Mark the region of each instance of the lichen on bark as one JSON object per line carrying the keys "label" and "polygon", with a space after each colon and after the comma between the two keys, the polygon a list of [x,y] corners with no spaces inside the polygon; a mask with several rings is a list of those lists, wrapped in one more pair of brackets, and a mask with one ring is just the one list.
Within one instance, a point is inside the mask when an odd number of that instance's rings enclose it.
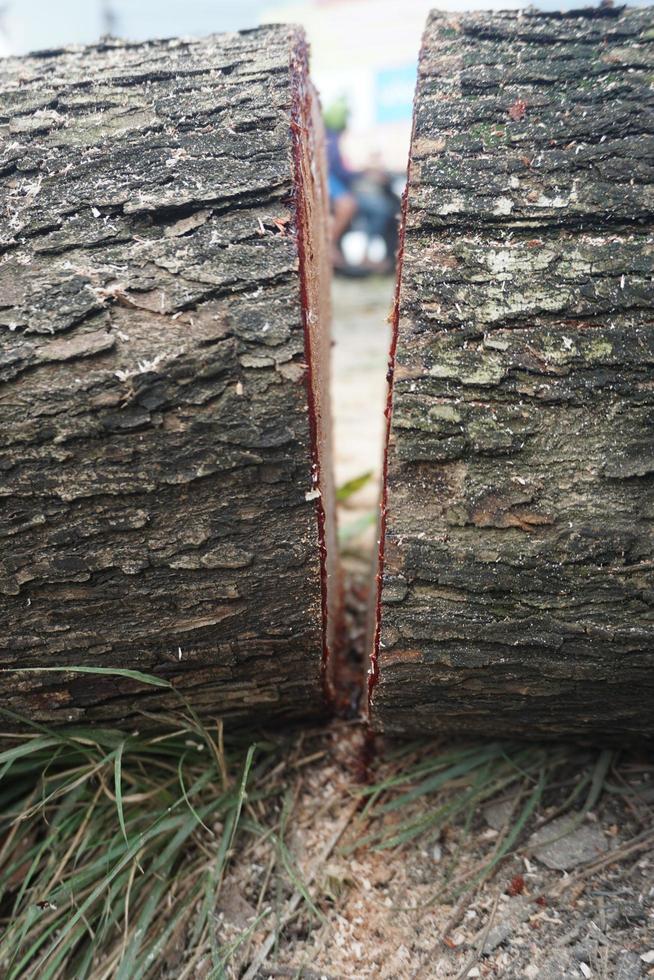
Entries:
{"label": "lichen on bark", "polygon": [[[299,72],[310,95],[304,39],[295,28],[277,27],[195,41],[109,42],[2,61],[0,68],[0,183],[4,200],[0,231],[0,451],[3,552],[0,575],[3,706],[48,723],[91,718],[130,724],[141,712],[178,706],[176,698],[118,677],[20,672],[24,667],[88,665],[139,669],[171,680],[200,712],[228,718],[307,715],[322,710],[322,631],[319,513],[311,432],[298,247],[298,186],[292,146]],[[315,236],[325,237],[318,199]],[[322,332],[329,331],[324,309],[316,309]]]}
{"label": "lichen on bark", "polygon": [[654,400],[652,90],[653,12],[607,9],[563,15],[513,13],[430,16],[420,60],[399,296],[387,462],[384,563],[372,721],[390,732],[457,730],[487,735],[654,734],[654,496],[652,490]]}

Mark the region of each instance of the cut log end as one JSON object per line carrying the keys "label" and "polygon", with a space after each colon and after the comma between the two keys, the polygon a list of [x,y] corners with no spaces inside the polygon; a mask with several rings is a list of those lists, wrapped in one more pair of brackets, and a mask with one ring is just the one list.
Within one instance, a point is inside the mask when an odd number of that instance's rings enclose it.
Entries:
{"label": "cut log end", "polygon": [[322,674],[325,699],[330,705],[333,701],[335,680],[333,676],[336,646],[341,642],[342,606],[342,586],[339,573],[335,490],[333,478],[333,462],[330,387],[331,345],[331,258],[328,239],[330,216],[325,161],[324,129],[318,96],[308,74],[308,46],[301,40],[292,60],[293,96],[293,153],[297,194],[297,212],[300,285],[305,341],[309,416],[312,450],[312,491],[316,496],[322,588],[322,615],[323,633]]}
{"label": "cut log end", "polygon": [[651,137],[652,10],[605,13],[431,15],[420,60],[394,342],[392,406],[388,435],[380,591],[371,677],[371,723],[393,734],[455,731],[483,735],[628,737],[654,734],[654,661],[651,431],[653,416]]}
{"label": "cut log end", "polygon": [[[149,715],[181,706],[178,696],[121,675],[75,674],[74,666],[135,669],[170,681],[201,715],[237,720],[304,717],[325,711],[323,633],[329,648],[339,601],[329,458],[327,228],[323,165],[303,35],[296,28],[276,27],[193,42],[107,43],[91,48],[2,61],[0,109],[9,131],[0,179],[8,209],[1,225],[0,317],[2,529],[7,545],[0,574],[3,620],[1,647],[3,706],[22,717],[51,724],[91,720],[124,725],[145,724]],[[64,673],[43,673],[43,666],[67,669]]]}

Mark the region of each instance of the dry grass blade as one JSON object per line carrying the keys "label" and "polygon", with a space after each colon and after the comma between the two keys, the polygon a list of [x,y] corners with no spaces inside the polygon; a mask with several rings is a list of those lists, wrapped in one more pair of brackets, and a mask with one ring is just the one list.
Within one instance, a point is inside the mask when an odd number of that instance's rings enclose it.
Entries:
{"label": "dry grass blade", "polygon": [[483,930],[481,937],[473,954],[468,960],[456,976],[455,980],[465,980],[469,973],[478,961],[484,948],[485,944],[495,920],[500,896],[499,891],[496,896],[486,924]]}
{"label": "dry grass blade", "polygon": [[284,752],[285,741],[250,743],[215,737],[192,718],[182,724],[175,718],[168,732],[126,737],[109,730],[68,729],[63,733],[45,730],[15,737],[15,743],[0,753],[0,824],[7,837],[0,854],[0,974],[7,980],[53,980],[74,975],[77,980],[157,976],[157,969],[193,936],[202,955],[208,956],[218,977],[241,943],[219,942],[214,925],[215,910],[228,864],[259,830],[242,819],[246,798],[276,805],[275,787],[262,788]]}
{"label": "dry grass blade", "polygon": [[[333,832],[329,837],[312,869],[311,874],[307,877],[306,886],[310,886],[316,875],[336,846],[347,828],[359,805],[359,800],[354,800],[346,809],[339,820]],[[254,956],[241,980],[255,980],[260,969],[265,963],[271,950],[273,949],[277,935],[277,930],[273,930]],[[300,904],[303,896],[299,889],[294,891],[285,908],[282,919],[282,924],[290,920]]]}
{"label": "dry grass blade", "polygon": [[[41,728],[13,738],[0,754],[0,828],[6,836],[0,852],[0,976],[5,980],[150,980],[162,976],[254,979],[273,960],[279,970],[289,969],[289,944],[306,943],[295,958],[299,972],[316,968],[315,949],[328,953],[343,902],[355,900],[358,884],[346,865],[363,862],[374,876],[381,867],[438,848],[437,869],[418,896],[398,891],[388,907],[392,916],[408,915],[422,925],[438,903],[455,904],[444,931],[437,925],[432,955],[472,898],[510,857],[520,854],[537,812],[542,826],[565,810],[573,825],[595,808],[607,786],[607,776],[620,781],[613,754],[538,745],[416,743],[385,747],[366,769],[375,781],[365,787],[355,782],[351,753],[361,741],[353,727],[309,730],[256,740],[225,735],[219,722],[208,728],[186,704],[182,714],[161,719],[158,733],[128,735],[107,729],[72,727],[61,733]],[[637,855],[653,845],[649,823],[641,834],[568,879],[577,882],[614,861]],[[491,801],[505,805],[502,829],[485,838],[480,810]],[[629,799],[649,781],[636,770],[623,789]],[[343,888],[331,889],[332,873],[322,874],[327,858]]]}
{"label": "dry grass blade", "polygon": [[[346,848],[348,853],[362,846],[372,846],[379,850],[402,847],[417,839],[427,842],[437,836],[445,824],[459,819],[467,828],[482,804],[508,792],[518,801],[522,798],[526,801],[513,812],[491,854],[458,878],[453,878],[426,902],[423,909],[438,901],[453,902],[490,878],[504,860],[518,852],[522,837],[550,786],[555,784],[557,774],[575,758],[575,751],[564,747],[493,743],[489,745],[464,746],[455,751],[433,752],[428,745],[415,747],[412,763],[400,756],[390,772],[360,792],[369,799],[360,816],[360,823],[371,829]],[[597,803],[605,787],[607,776],[615,759],[615,753],[605,749],[597,754],[588,773],[577,780],[563,807],[554,812],[570,814],[570,828],[577,826]],[[584,788],[590,785],[585,801],[579,810],[572,809]]]}

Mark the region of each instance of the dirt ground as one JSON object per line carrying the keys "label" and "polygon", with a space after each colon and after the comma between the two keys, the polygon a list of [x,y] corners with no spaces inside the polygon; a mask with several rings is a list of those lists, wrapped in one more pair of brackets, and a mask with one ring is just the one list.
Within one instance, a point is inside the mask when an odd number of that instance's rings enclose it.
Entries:
{"label": "dirt ground", "polygon": [[[490,977],[494,978],[635,980],[654,975],[654,768],[644,753],[621,754],[576,746],[501,746],[497,759],[466,774],[466,753],[494,752],[493,746],[469,746],[459,741],[404,744],[369,736],[359,723],[334,722],[329,728],[300,734],[286,763],[287,796],[292,802],[285,841],[295,872],[280,877],[270,915],[249,938],[233,976],[248,980],[283,977],[338,980]],[[341,484],[371,470],[375,476],[341,506],[341,529],[356,528],[376,507],[380,466],[391,281],[335,282],[334,400],[337,476]],[[238,937],[271,890],[265,874],[279,864],[263,839],[244,862],[238,862],[220,913],[224,938]],[[342,545],[351,582],[364,592],[376,530],[369,524],[362,533],[345,534]],[[450,753],[456,761],[446,784],[428,782],[436,760]]]}
{"label": "dirt ground", "polygon": [[[498,794],[417,836],[406,845],[380,850],[401,825],[429,817],[462,789],[461,780],[395,811],[387,804],[366,809],[371,788],[445,752],[461,752],[462,744],[426,743],[410,748],[378,738],[373,746],[359,726],[336,723],[328,731],[304,732],[287,764],[288,796],[293,802],[285,840],[294,865],[293,886],[282,873],[264,926],[253,935],[233,976],[248,980],[283,977],[335,980],[401,980],[478,977],[493,978],[634,980],[654,974],[654,850],[652,766],[634,755],[612,762],[608,782],[593,808],[577,817],[567,835],[559,816],[571,791],[597,763],[597,752],[573,747],[527,748],[550,761],[556,753],[562,762],[536,808],[525,818],[524,794],[534,785],[528,780],[508,794]],[[227,882],[221,909],[225,940],[236,939],[253,919],[266,870],[275,861],[263,839]],[[507,856],[492,866],[502,842]],[[616,785],[633,791],[617,794]]]}

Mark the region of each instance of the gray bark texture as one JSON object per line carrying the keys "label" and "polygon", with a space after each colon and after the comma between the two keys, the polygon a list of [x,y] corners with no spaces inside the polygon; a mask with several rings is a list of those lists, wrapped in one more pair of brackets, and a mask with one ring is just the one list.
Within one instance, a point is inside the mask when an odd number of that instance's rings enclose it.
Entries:
{"label": "gray bark texture", "polygon": [[86,666],[137,669],[170,681],[201,714],[232,719],[308,716],[323,711],[323,624],[338,595],[324,552],[334,534],[329,471],[329,419],[326,399],[329,334],[326,267],[326,204],[320,132],[314,129],[315,102],[307,75],[307,50],[301,30],[278,27],[191,42],[107,43],[6,60],[0,64],[0,249],[0,371],[1,705],[26,718],[51,723],[97,719],[132,725],[146,712],[178,707],[178,695],[119,676],[35,671],[26,668]]}
{"label": "gray bark texture", "polygon": [[398,297],[383,527],[385,532],[377,659],[371,664],[372,722],[389,732],[462,731],[487,735],[626,737],[654,733],[653,496],[654,349],[652,236],[654,157],[654,10],[600,10],[561,15],[517,12],[430,17],[421,54],[406,208],[404,253]]}

